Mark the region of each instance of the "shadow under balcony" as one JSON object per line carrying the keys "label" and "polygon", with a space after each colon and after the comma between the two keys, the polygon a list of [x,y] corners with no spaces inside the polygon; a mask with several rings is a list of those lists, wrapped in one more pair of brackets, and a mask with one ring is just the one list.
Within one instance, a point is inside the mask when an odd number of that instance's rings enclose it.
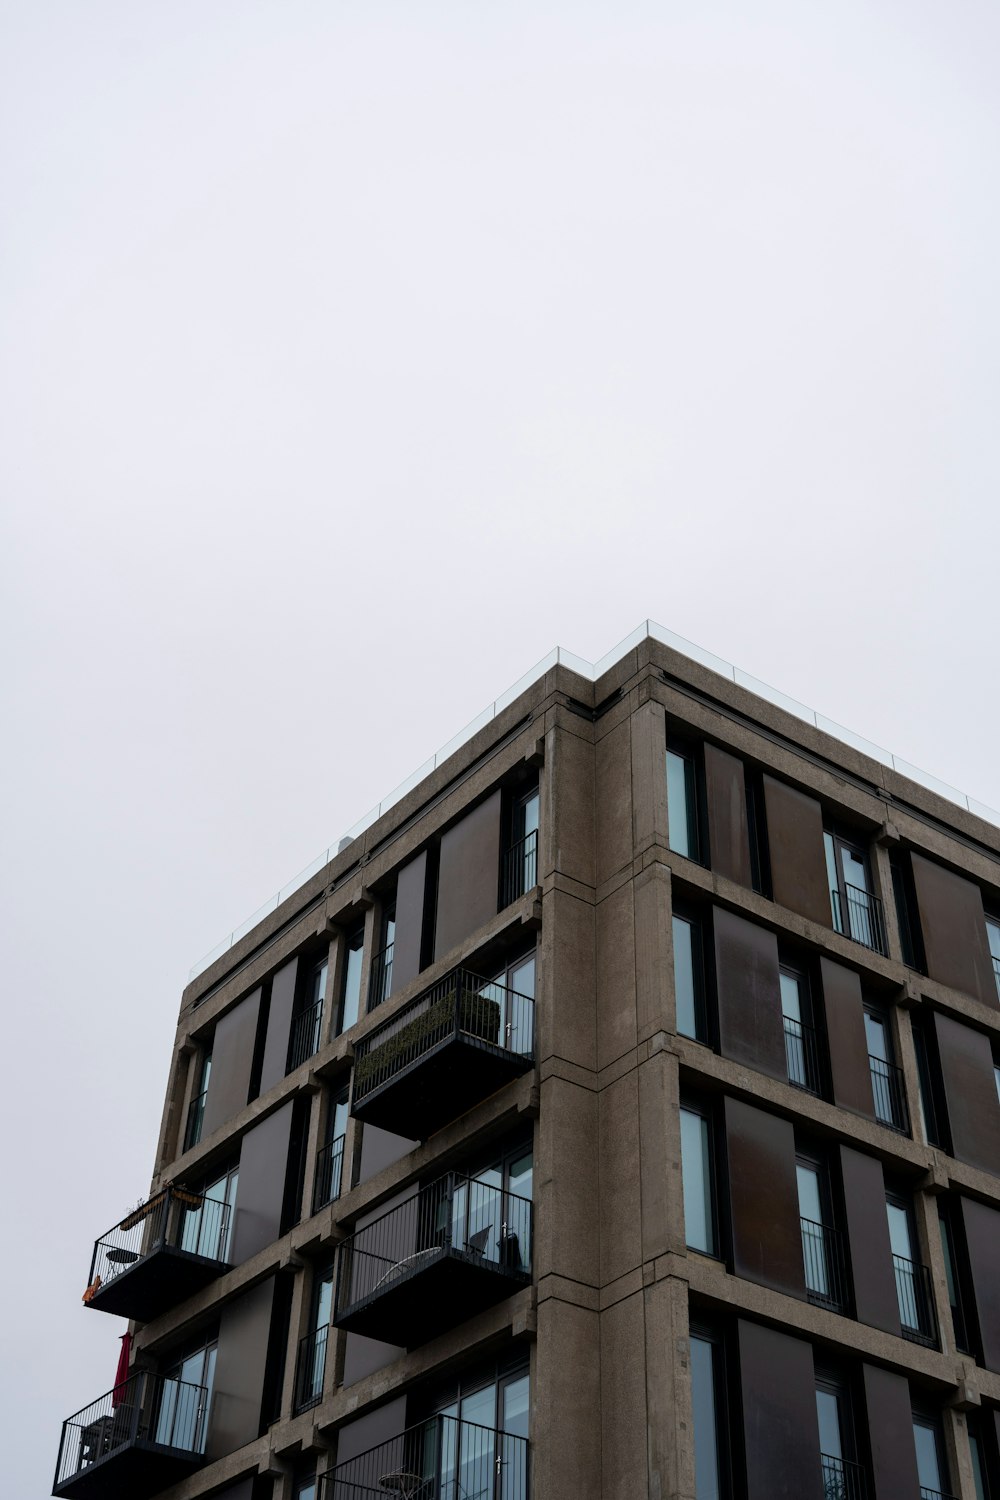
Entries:
{"label": "shadow under balcony", "polygon": [[320,1500],[373,1500],[376,1496],[395,1495],[401,1500],[481,1500],[529,1500],[529,1443],[524,1435],[484,1427],[443,1414],[404,1430],[397,1436],[336,1466],[320,1479]]}
{"label": "shadow under balcony", "polygon": [[87,1306],[146,1323],[188,1298],[229,1269],[227,1261],[231,1212],[227,1204],[170,1186],[141,1205],[95,1242],[88,1287],[84,1297]]}
{"label": "shadow under balcony", "polygon": [[353,1117],[407,1137],[424,1139],[514,1078],[530,1070],[533,1064],[534,1003],[531,997],[457,968],[407,1005],[388,1022],[357,1042],[351,1106]]}
{"label": "shadow under balcony", "polygon": [[414,1347],[508,1297],[531,1280],[532,1202],[477,1179],[448,1174],[354,1233],[340,1248],[333,1322],[336,1326],[393,1344]]}
{"label": "shadow under balcony", "polygon": [[53,1495],[82,1500],[104,1500],[113,1495],[127,1496],[131,1500],[143,1500],[170,1487],[202,1465],[208,1402],[207,1388],[148,1372],[135,1372],[109,1392],[64,1422],[53,1490]]}

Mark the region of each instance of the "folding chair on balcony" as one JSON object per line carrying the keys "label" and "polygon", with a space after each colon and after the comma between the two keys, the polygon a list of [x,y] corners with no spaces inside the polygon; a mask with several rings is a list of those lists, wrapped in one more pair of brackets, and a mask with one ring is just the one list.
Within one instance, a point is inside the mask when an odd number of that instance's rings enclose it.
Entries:
{"label": "folding chair on balcony", "polygon": [[466,1244],[466,1252],[481,1259],[484,1255],[489,1235],[492,1228],[492,1222],[484,1228],[478,1231],[469,1238]]}

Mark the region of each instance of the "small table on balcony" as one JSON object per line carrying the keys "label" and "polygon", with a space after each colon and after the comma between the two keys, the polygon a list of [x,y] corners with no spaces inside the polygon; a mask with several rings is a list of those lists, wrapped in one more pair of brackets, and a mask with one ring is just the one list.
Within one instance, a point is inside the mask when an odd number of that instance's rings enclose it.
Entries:
{"label": "small table on balcony", "polygon": [[377,1482],[380,1490],[399,1496],[403,1500],[415,1500],[425,1481],[423,1476],[409,1472],[399,1471],[379,1477]]}

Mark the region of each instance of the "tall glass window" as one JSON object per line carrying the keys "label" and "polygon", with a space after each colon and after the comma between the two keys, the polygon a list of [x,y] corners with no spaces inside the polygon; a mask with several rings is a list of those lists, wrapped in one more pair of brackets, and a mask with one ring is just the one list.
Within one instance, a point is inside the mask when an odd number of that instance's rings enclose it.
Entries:
{"label": "tall glass window", "polygon": [[989,946],[998,994],[1000,997],[1000,920],[993,917],[986,917],[986,924]]}
{"label": "tall glass window", "polygon": [[929,1500],[936,1500],[947,1489],[944,1477],[945,1472],[940,1435],[934,1422],[927,1418],[914,1416],[913,1429],[917,1463],[918,1479],[922,1496]]}
{"label": "tall glass window", "polygon": [[712,1192],[711,1149],[709,1122],[702,1114],[683,1107],[680,1111],[683,1189],[686,1240],[687,1246],[705,1253],[714,1255],[716,1251]]}
{"label": "tall glass window", "polygon": [[712,1341],[701,1336],[692,1334],[690,1341],[693,1414],[696,1500],[721,1500],[721,1480],[719,1452],[719,1428],[716,1397],[718,1384],[716,1367],[717,1349]]}
{"label": "tall glass window", "polygon": [[977,1500],[991,1500],[986,1475],[986,1467],[982,1441],[977,1433],[970,1429],[969,1440],[973,1474],[976,1491]]}
{"label": "tall glass window", "polygon": [[814,1043],[814,1035],[808,1023],[808,995],[805,976],[787,968],[782,968],[779,976],[788,1081],[795,1086],[813,1093],[818,1092],[818,1064]]}
{"label": "tall glass window", "polygon": [[796,1170],[806,1287],[808,1291],[824,1301],[832,1299],[831,1270],[823,1210],[823,1187],[819,1167],[811,1163],[797,1162]]}
{"label": "tall glass window", "polygon": [[361,989],[361,975],[363,958],[364,932],[363,926],[360,926],[348,936],[344,967],[343,988],[339,1032],[345,1032],[356,1023],[358,1017]]}
{"label": "tall glass window", "polygon": [[700,858],[697,821],[697,795],[695,762],[691,754],[668,748],[666,757],[667,777],[669,845],[673,851],[693,860]]}
{"label": "tall glass window", "polygon": [[700,1041],[708,1041],[705,1011],[700,925],[675,914],[672,921],[676,1007],[676,1024],[678,1033]]}

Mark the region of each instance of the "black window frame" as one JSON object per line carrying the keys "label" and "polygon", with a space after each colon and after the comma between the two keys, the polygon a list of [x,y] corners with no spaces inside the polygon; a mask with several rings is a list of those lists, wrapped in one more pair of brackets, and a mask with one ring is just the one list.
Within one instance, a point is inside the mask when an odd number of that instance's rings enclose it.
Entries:
{"label": "black window frame", "polygon": [[[727,1259],[723,1244],[723,1218],[720,1212],[720,1179],[718,1156],[723,1134],[718,1128],[717,1111],[713,1104],[701,1098],[682,1092],[679,1101],[679,1110],[700,1118],[707,1125],[707,1167],[711,1234],[714,1248],[707,1251],[687,1242],[687,1225],[685,1219],[685,1242],[687,1251],[709,1259],[726,1263]],[[681,1149],[682,1202],[684,1177],[683,1141]]]}
{"label": "black window frame", "polygon": [[[708,845],[703,752],[700,743],[673,736],[668,725],[664,771],[667,790],[668,846],[672,852],[704,868],[709,868],[710,853]],[[671,832],[674,820],[671,816],[670,775],[670,757],[682,761],[685,767],[685,819],[688,845],[693,842],[694,848],[684,851],[674,844]]]}
{"label": "black window frame", "polygon": [[[732,1419],[739,1409],[738,1396],[730,1384],[737,1379],[734,1364],[729,1355],[728,1340],[722,1331],[712,1322],[702,1317],[699,1309],[692,1308],[689,1317],[689,1344],[696,1339],[712,1349],[712,1382],[719,1500],[729,1500],[734,1494],[734,1485],[737,1481],[736,1468],[739,1457],[743,1452],[742,1435],[738,1439]],[[692,1444],[694,1444],[696,1416],[693,1383],[692,1379]],[[695,1471],[695,1500],[698,1500],[697,1475]],[[693,1359],[689,1349],[689,1370],[693,1370]]]}
{"label": "black window frame", "polygon": [[[365,923],[361,921],[350,928],[345,934],[343,940],[343,957],[339,985],[337,1018],[335,1035],[339,1036],[357,1024],[362,1018],[362,984],[364,964],[365,932]],[[348,1027],[344,1027],[348,986],[350,978],[350,955],[353,951],[360,954],[358,973],[358,990],[356,1012]]]}
{"label": "black window frame", "polygon": [[[671,925],[675,1003],[675,1025],[677,1034],[715,1050],[717,1042],[713,1011],[710,1001],[711,975],[709,958],[710,950],[710,912],[707,908],[688,904],[682,901],[673,903]],[[684,923],[691,931],[692,977],[694,991],[695,1035],[680,1029],[678,1007],[676,922]]]}

